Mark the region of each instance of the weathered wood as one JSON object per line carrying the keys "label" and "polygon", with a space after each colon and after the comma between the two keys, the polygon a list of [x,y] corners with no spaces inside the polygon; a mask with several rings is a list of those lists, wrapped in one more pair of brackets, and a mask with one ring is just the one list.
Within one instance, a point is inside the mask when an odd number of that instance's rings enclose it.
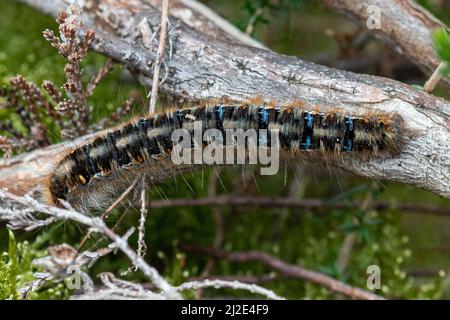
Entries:
{"label": "weathered wood", "polygon": [[[240,101],[256,96],[261,96],[268,100],[281,102],[300,101],[311,107],[332,108],[364,112],[379,110],[399,113],[405,120],[405,145],[398,157],[366,161],[366,159],[342,160],[338,163],[342,168],[363,176],[402,182],[430,190],[450,199],[450,133],[449,129],[450,103],[444,100],[422,92],[404,84],[388,79],[335,70],[269,51],[220,41],[199,33],[172,17],[170,23],[179,25],[170,34],[173,47],[171,59],[167,61],[171,73],[161,88],[169,93],[191,99],[220,98],[225,97]],[[143,84],[150,85],[152,81],[152,64],[155,60],[156,49],[148,51],[140,38],[137,27],[144,18],[156,29],[159,24],[160,15],[159,11],[139,1],[111,0],[83,1],[86,5],[84,15],[85,27],[96,31],[97,39],[93,45],[93,49],[122,63],[136,73]],[[0,160],[0,187],[6,186],[19,189],[22,184],[29,186],[39,184],[52,165],[49,160],[61,154],[62,145],[57,145],[43,150],[39,150],[10,159]],[[66,6],[64,0],[24,0],[37,8],[55,15]]]}
{"label": "weathered wood", "polygon": [[[223,41],[236,42],[247,45],[264,49],[268,49],[265,46],[245,33],[241,31],[236,27],[213,11],[207,6],[196,0],[171,0],[170,5],[170,14],[174,17],[180,20],[197,31],[209,36]],[[160,7],[162,0],[142,0],[145,2],[155,7]]]}
{"label": "weathered wood", "polygon": [[[440,60],[436,53],[432,39],[432,34],[435,29],[440,28],[446,28],[450,33],[450,30],[444,23],[433,16],[422,7],[412,0],[364,0],[360,1],[348,0],[322,0],[325,4],[334,9],[359,22],[366,29],[369,16],[374,12],[370,9],[376,9],[380,10],[381,16],[379,28],[368,30],[372,33],[385,42],[394,49],[419,67],[425,74],[430,75],[439,67]],[[446,77],[442,80],[450,89],[450,77]]]}

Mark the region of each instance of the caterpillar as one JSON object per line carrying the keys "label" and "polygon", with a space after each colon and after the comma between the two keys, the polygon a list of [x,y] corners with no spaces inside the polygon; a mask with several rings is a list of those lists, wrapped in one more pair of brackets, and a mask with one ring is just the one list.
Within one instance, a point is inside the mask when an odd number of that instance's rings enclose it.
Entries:
{"label": "caterpillar", "polygon": [[[196,106],[132,120],[95,138],[90,142],[73,149],[57,164],[49,176],[48,191],[48,202],[60,207],[60,200],[66,201],[76,209],[82,211],[100,210],[107,207],[139,176],[145,176],[154,182],[172,172],[190,169],[194,166],[176,165],[171,161],[170,155],[174,145],[171,136],[174,129],[185,129],[192,133],[194,121],[201,121],[205,129],[213,128],[222,131],[229,129],[258,129],[278,130],[280,151],[284,157],[307,159],[347,157],[393,157],[399,152],[402,142],[402,118],[397,113],[377,113],[362,115],[352,115],[340,110],[322,112],[313,109],[309,110],[301,106],[280,107],[261,104],[216,104],[208,106]],[[261,141],[257,140],[258,148]]]}

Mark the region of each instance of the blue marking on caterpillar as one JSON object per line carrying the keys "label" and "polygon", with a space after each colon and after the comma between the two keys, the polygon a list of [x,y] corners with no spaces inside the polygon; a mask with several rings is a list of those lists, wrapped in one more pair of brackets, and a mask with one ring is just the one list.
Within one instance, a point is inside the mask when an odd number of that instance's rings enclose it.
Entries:
{"label": "blue marking on caterpillar", "polygon": [[353,119],[349,117],[345,117],[345,119],[344,121],[346,126],[346,130],[344,140],[342,146],[342,151],[348,151],[346,152],[352,151],[353,146],[354,126]]}
{"label": "blue marking on caterpillar", "polygon": [[224,107],[225,106],[222,105],[218,106],[218,107],[216,111],[218,114],[220,121],[223,121],[224,117]]}
{"label": "blue marking on caterpillar", "polygon": [[264,126],[268,126],[269,120],[269,108],[260,108],[259,113],[261,121],[264,125]]}

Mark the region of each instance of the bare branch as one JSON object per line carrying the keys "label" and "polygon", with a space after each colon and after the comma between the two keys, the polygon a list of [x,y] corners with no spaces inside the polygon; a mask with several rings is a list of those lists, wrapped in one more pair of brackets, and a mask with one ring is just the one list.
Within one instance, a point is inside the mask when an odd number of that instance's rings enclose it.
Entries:
{"label": "bare branch", "polygon": [[[322,0],[328,6],[343,13],[348,16],[360,22],[365,29],[370,23],[371,16],[376,19],[377,15],[376,10],[379,10],[380,23],[369,30],[382,40],[392,47],[398,52],[406,56],[411,62],[415,64],[429,76],[438,68],[440,61],[434,48],[432,37],[432,32],[437,28],[444,28],[449,31],[450,29],[413,0],[359,0],[356,4],[354,0]],[[443,81],[447,86],[450,86],[450,78],[446,77]]]}
{"label": "bare branch", "polygon": [[447,67],[447,63],[443,61],[439,64],[439,65],[425,84],[424,87],[424,91],[428,93],[434,92],[433,91],[439,82],[440,81],[441,81],[444,76],[443,77],[442,71]]}
{"label": "bare branch", "polygon": [[86,96],[88,97],[92,95],[95,89],[100,82],[112,71],[114,66],[114,62],[113,60],[109,58],[106,62],[104,66],[100,69],[94,77],[92,77],[87,86],[86,92]]}
{"label": "bare branch", "polygon": [[222,259],[226,259],[233,262],[249,262],[253,261],[262,263],[279,272],[285,276],[302,279],[316,283],[325,287],[334,292],[341,293],[354,299],[373,300],[383,300],[385,298],[352,286],[348,285],[323,274],[300,267],[296,265],[288,264],[266,253],[258,251],[238,252],[232,252],[191,245],[181,245],[182,249],[189,252],[196,252]]}
{"label": "bare branch", "polygon": [[[100,218],[103,222],[104,221],[108,218],[109,214],[113,211],[115,207],[117,207],[125,198],[134,188],[136,185],[139,179],[137,177],[124,192],[109,206],[101,216]],[[82,240],[79,246],[80,250],[86,242],[90,237],[92,232],[94,231],[90,230],[89,230],[85,237]]]}
{"label": "bare branch", "polygon": [[146,226],[145,226],[148,213],[147,205],[146,192],[145,178],[142,178],[141,194],[140,198],[141,204],[140,212],[140,216],[138,232],[138,247],[137,252],[139,256],[143,258],[145,255],[147,251],[147,246],[145,242],[145,234]]}
{"label": "bare branch", "polygon": [[219,288],[230,288],[236,290],[246,290],[250,292],[259,294],[263,295],[268,298],[274,300],[284,300],[286,299],[277,295],[272,291],[261,287],[257,285],[253,284],[242,283],[238,281],[230,281],[218,279],[207,279],[200,281],[196,281],[186,282],[175,288],[180,291],[191,290],[196,290],[211,287],[218,289]]}
{"label": "bare branch", "polygon": [[[166,208],[175,207],[198,206],[204,206],[209,207],[213,206],[244,207],[281,208],[295,208],[309,210],[334,209],[346,209],[354,207],[359,207],[363,204],[359,201],[347,202],[328,202],[321,199],[306,199],[284,198],[280,197],[276,198],[257,196],[221,196],[191,199],[192,198],[183,198],[163,200],[155,200],[150,203],[150,208]],[[398,203],[376,202],[370,208],[381,211],[390,210],[395,210],[404,211],[408,213],[427,214],[432,214],[442,216],[450,216],[450,209],[443,207],[424,205],[413,203]]]}
{"label": "bare branch", "polygon": [[212,280],[238,281],[242,283],[261,283],[273,281],[274,281],[280,278],[273,273],[268,273],[270,274],[266,274],[255,276],[233,275],[216,275],[214,276],[210,275],[194,277],[190,278],[189,281],[202,281],[207,279]]}
{"label": "bare branch", "polygon": [[163,61],[165,52],[167,32],[168,26],[168,20],[169,0],[163,0],[161,10],[161,22],[160,35],[156,59],[154,66],[153,79],[152,83],[150,99],[149,114],[151,115],[155,113],[155,108],[157,96],[159,85],[159,80],[161,65]]}
{"label": "bare branch", "polygon": [[123,253],[125,253],[134,265],[138,267],[150,280],[170,298],[177,299],[181,297],[172,286],[159,274],[157,270],[150,266],[130,248],[126,240],[115,233],[105,224],[101,218],[97,217],[90,217],[75,211],[53,207],[48,205],[42,204],[28,196],[22,197],[17,196],[5,190],[0,190],[0,199],[9,199],[28,208],[32,209],[37,212],[41,212],[61,220],[72,220],[87,226],[105,235],[111,239]]}

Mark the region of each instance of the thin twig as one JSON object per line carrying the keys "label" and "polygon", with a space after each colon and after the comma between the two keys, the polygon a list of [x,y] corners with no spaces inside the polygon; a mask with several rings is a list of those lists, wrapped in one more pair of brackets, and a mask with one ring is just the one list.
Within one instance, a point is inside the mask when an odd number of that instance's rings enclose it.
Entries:
{"label": "thin twig", "polygon": [[154,67],[152,86],[151,94],[150,99],[149,114],[151,115],[155,113],[155,108],[158,90],[159,84],[159,77],[161,65],[164,57],[165,46],[167,33],[168,17],[169,0],[163,0],[162,4],[161,13],[161,28],[158,48],[156,57],[156,61]]}
{"label": "thin twig", "polygon": [[[346,268],[349,262],[352,249],[353,249],[356,239],[356,232],[349,232],[345,237],[342,245],[340,250],[337,262],[337,269],[340,274],[342,274]],[[373,201],[373,197],[371,192],[369,191],[366,196],[359,209],[363,212],[364,217],[371,207]]]}
{"label": "thin twig", "polygon": [[243,283],[236,281],[229,281],[217,279],[212,280],[206,279],[202,281],[196,281],[186,282],[175,288],[179,291],[190,290],[194,290],[206,288],[211,287],[218,289],[219,288],[228,288],[244,290],[263,295],[268,298],[274,300],[284,300],[286,299],[277,295],[272,291],[259,286],[255,284],[251,284]]}
{"label": "thin twig", "polygon": [[[219,248],[222,246],[224,234],[223,229],[223,219],[221,211],[219,207],[212,207],[214,222],[215,230],[213,246],[215,248]],[[217,179],[220,171],[220,167],[217,171],[211,172],[208,183],[208,197],[214,198],[217,193]],[[214,259],[209,259],[202,273],[205,276],[209,274],[213,270],[214,266]]]}
{"label": "thin twig", "polygon": [[321,273],[303,268],[299,266],[287,263],[279,259],[264,252],[259,251],[237,252],[232,252],[199,246],[191,245],[181,245],[181,249],[190,252],[195,252],[235,262],[249,262],[253,261],[262,263],[288,277],[303,279],[323,286],[334,292],[341,293],[354,299],[373,300],[383,300],[386,298],[349,285]]}
{"label": "thin twig", "polygon": [[64,209],[42,204],[28,196],[23,197],[17,196],[5,190],[0,190],[0,198],[6,198],[39,212],[55,217],[62,220],[72,220],[87,226],[105,235],[113,241],[121,251],[125,253],[134,265],[135,265],[160,289],[170,298],[175,299],[180,299],[181,297],[171,285],[160,275],[158,271],[149,265],[131,249],[125,239],[119,236],[110,229],[100,217],[91,217],[72,210]]}
{"label": "thin twig", "polygon": [[[136,184],[139,179],[136,177],[129,187],[112,203],[100,217],[102,221],[105,221],[114,208],[121,202],[122,202],[125,197],[133,190]],[[89,231],[86,235],[82,240],[79,246],[78,250],[82,250],[81,249],[89,238],[90,238],[92,231]]]}
{"label": "thin twig", "polygon": [[434,90],[437,85],[444,76],[442,73],[442,69],[443,70],[447,67],[447,63],[443,60],[435,70],[431,76],[427,81],[423,87],[425,92],[430,93]]}
{"label": "thin twig", "polygon": [[142,185],[140,201],[141,200],[140,216],[138,232],[138,247],[137,252],[140,257],[144,258],[145,255],[147,251],[147,246],[145,242],[145,225],[148,213],[148,210],[146,204],[146,197],[145,178],[142,178]]}
{"label": "thin twig", "polygon": [[100,68],[96,75],[91,78],[87,86],[86,92],[86,96],[89,97],[92,95],[95,89],[100,82],[112,71],[114,66],[114,62],[112,58],[108,58],[105,64],[102,68]]}
{"label": "thin twig", "polygon": [[[357,207],[361,206],[361,201],[345,202],[327,202],[321,199],[311,199],[279,198],[247,196],[236,196],[220,196],[192,199],[194,198],[183,198],[163,200],[155,200],[150,203],[150,208],[164,208],[188,206],[220,206],[278,208],[296,208],[308,210],[331,209],[347,209],[353,207]],[[432,214],[440,216],[450,216],[450,209],[445,207],[434,206],[411,203],[400,203],[398,204],[386,202],[378,202],[373,204],[372,208],[379,211],[394,210],[404,211],[409,213],[426,214]]]}
{"label": "thin twig", "polygon": [[262,7],[258,7],[256,11],[254,13],[250,18],[246,28],[245,33],[246,34],[249,36],[251,36],[253,32],[257,19],[264,13],[264,9]]}
{"label": "thin twig", "polygon": [[[213,247],[215,248],[219,248],[222,246],[224,234],[223,227],[223,220],[222,213],[219,207],[212,207],[215,230],[214,236]],[[220,172],[220,167],[216,170],[212,170],[215,172],[211,172],[208,182],[208,197],[215,197],[217,193],[217,182]],[[211,256],[207,262],[202,272],[202,276],[208,276],[215,267],[215,261]],[[201,289],[196,292],[196,298],[200,299],[203,294],[203,290]]]}
{"label": "thin twig", "polygon": [[189,281],[201,281],[209,279],[210,280],[217,280],[234,281],[238,281],[244,283],[253,283],[255,284],[269,282],[279,279],[276,274],[272,273],[268,273],[268,274],[257,275],[253,276],[237,275],[210,275],[194,277],[190,278]]}

